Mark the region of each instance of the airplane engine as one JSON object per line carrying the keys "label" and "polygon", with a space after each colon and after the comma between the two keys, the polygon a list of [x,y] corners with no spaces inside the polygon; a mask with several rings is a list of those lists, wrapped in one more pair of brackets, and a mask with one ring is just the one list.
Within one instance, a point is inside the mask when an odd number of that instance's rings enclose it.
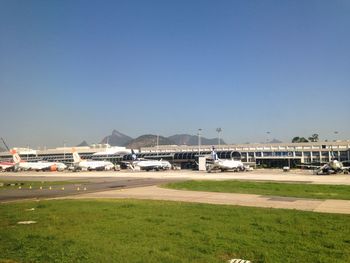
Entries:
{"label": "airplane engine", "polygon": [[57,171],[57,165],[55,164],[50,166],[50,171]]}

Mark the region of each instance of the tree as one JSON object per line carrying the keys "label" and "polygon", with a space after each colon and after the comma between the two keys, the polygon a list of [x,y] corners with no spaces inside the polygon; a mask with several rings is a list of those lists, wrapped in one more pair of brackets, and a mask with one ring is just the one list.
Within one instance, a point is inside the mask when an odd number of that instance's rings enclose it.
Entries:
{"label": "tree", "polygon": [[296,143],[299,142],[300,138],[300,137],[297,136],[292,139],[292,143]]}
{"label": "tree", "polygon": [[306,138],[297,136],[292,139],[292,143],[298,143],[309,142]]}
{"label": "tree", "polygon": [[308,139],[310,140],[308,141],[314,142],[318,142],[319,140],[319,135],[318,134],[315,134],[311,135]]}
{"label": "tree", "polygon": [[300,137],[300,141],[298,141],[302,143],[305,142],[309,142],[306,138],[302,137]]}

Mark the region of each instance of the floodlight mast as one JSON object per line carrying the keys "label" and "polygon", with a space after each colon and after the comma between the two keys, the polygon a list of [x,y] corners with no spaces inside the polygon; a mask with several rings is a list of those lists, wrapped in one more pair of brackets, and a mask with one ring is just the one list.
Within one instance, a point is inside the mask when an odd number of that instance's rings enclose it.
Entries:
{"label": "floodlight mast", "polygon": [[66,154],[66,141],[65,139],[63,144],[64,150],[64,160],[65,162]]}
{"label": "floodlight mast", "polygon": [[334,131],[335,137],[334,135],[335,141],[336,143],[338,139],[337,137],[339,136],[336,136],[340,133],[338,131]]}
{"label": "floodlight mast", "polygon": [[267,136],[267,143],[270,143],[270,136],[271,132],[269,131],[266,132]]}
{"label": "floodlight mast", "polygon": [[[335,157],[333,149],[333,145],[331,145],[331,150],[332,160],[335,160]],[[338,131],[334,131],[335,136],[333,137],[335,138],[334,141],[335,142],[337,142],[337,136],[339,132]],[[337,155],[337,159],[340,160],[339,153],[338,151]]]}
{"label": "floodlight mast", "polygon": [[201,133],[202,129],[200,127],[198,130],[198,158],[200,156],[200,152],[201,142]]}
{"label": "floodlight mast", "polygon": [[222,130],[220,127],[215,130],[218,132],[218,144],[220,148],[221,144],[220,134],[222,131]]}

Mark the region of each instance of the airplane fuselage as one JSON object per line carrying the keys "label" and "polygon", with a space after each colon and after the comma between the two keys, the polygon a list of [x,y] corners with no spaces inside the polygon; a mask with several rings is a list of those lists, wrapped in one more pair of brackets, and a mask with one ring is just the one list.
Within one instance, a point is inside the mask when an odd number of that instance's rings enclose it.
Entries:
{"label": "airplane fuselage", "polygon": [[7,171],[5,170],[9,170],[13,168],[15,164],[14,162],[0,162],[0,170]]}
{"label": "airplane fuselage", "polygon": [[162,170],[171,169],[171,165],[168,161],[158,160],[137,160],[132,162],[132,166],[141,170]]}
{"label": "airplane fuselage", "polygon": [[207,170],[209,172],[213,170],[218,170],[225,171],[229,170],[238,171],[244,171],[245,169],[244,165],[241,161],[233,160],[226,160],[216,159],[218,160],[214,160],[213,163],[208,165]]}
{"label": "airplane fuselage", "polygon": [[97,161],[83,160],[79,162],[75,165],[75,166],[81,169],[90,170],[111,170],[114,168],[114,164],[108,161]]}
{"label": "airplane fuselage", "polygon": [[339,173],[346,172],[349,170],[343,166],[342,162],[341,162],[337,160],[333,160],[328,163],[327,163],[320,167],[316,170],[316,174],[335,174]]}
{"label": "airplane fuselage", "polygon": [[21,170],[30,170],[41,171],[46,170],[57,171],[55,170],[61,171],[65,169],[66,169],[66,165],[62,163],[58,162],[24,162],[20,161],[16,166],[16,168],[18,168]]}

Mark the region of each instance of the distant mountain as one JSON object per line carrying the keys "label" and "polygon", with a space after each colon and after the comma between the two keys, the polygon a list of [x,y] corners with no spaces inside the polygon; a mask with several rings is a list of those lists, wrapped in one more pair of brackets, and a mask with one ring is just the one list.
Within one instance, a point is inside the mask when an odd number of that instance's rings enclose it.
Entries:
{"label": "distant mountain", "polygon": [[130,137],[124,134],[123,134],[116,130],[113,130],[111,135],[109,135],[103,138],[101,142],[102,144],[106,144],[107,143],[112,146],[124,146],[130,142],[133,138]]}
{"label": "distant mountain", "polygon": [[259,142],[262,144],[270,144],[273,143],[271,144],[276,143],[281,143],[283,142],[275,138],[274,137],[271,141]]}
{"label": "distant mountain", "polygon": [[273,139],[268,143],[281,143],[283,142],[275,138]]}
{"label": "distant mountain", "polygon": [[76,146],[79,147],[89,146],[89,145],[85,140],[78,145]]}
{"label": "distant mountain", "polygon": [[[111,135],[106,136],[101,140],[101,144],[108,144],[112,146],[124,146],[128,148],[133,148],[138,149],[142,147],[149,147],[156,146],[157,142],[157,135],[153,135],[149,134],[140,136],[135,139],[116,130],[113,130]],[[177,134],[169,137],[159,136],[159,145],[198,145],[198,135],[181,134]],[[218,145],[218,138],[209,139],[205,137],[201,137],[201,145]],[[85,140],[77,146],[88,146]],[[225,145],[226,143],[221,139],[220,144]]]}
{"label": "distant mountain", "polygon": [[[179,135],[175,135],[168,137],[168,138],[176,144],[179,145],[198,145],[198,137],[197,135],[181,134],[177,134]],[[204,137],[201,137],[201,144],[204,145],[217,145],[218,143],[218,138],[209,139]],[[226,144],[221,138],[220,143],[221,144]]]}
{"label": "distant mountain", "polygon": [[[147,135],[143,135],[137,138],[132,140],[127,144],[125,146],[130,149],[139,149],[142,147],[153,147],[157,145],[157,135],[153,135],[149,134]],[[173,141],[168,138],[161,136],[159,136],[159,145],[171,145],[175,144]]]}

